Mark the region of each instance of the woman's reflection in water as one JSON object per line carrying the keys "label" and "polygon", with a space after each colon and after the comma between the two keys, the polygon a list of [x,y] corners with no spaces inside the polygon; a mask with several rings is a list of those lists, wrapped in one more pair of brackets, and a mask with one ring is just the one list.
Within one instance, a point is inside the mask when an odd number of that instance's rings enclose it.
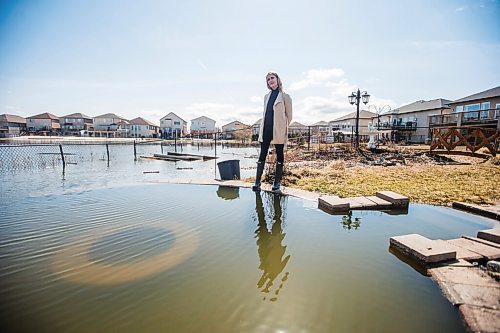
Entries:
{"label": "woman's reflection in water", "polygon": [[[286,196],[278,196],[271,193],[264,193],[256,192],[256,210],[258,221],[258,227],[255,232],[260,262],[259,270],[262,270],[262,276],[257,284],[258,288],[265,294],[273,293],[273,285],[279,283],[279,285],[274,287],[274,295],[271,294],[269,300],[276,301],[279,293],[284,283],[288,278],[289,272],[285,272],[282,276],[279,282],[274,282],[282,272],[290,259],[290,255],[285,256],[286,246],[282,245],[285,234],[282,229],[282,223],[284,222],[283,209],[286,203]],[[266,216],[271,222],[271,228],[269,231],[266,220]],[[264,197],[267,209],[264,209],[262,195]]]}

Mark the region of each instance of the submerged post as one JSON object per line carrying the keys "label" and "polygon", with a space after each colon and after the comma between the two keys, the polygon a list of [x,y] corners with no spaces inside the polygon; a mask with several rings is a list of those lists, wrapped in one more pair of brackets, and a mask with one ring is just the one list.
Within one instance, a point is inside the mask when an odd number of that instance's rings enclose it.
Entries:
{"label": "submerged post", "polygon": [[63,166],[63,172],[65,168],[65,159],[63,151],[62,144],[59,144],[59,147],[61,155]]}
{"label": "submerged post", "polygon": [[[109,159],[110,161],[109,154],[109,147],[107,143],[106,144],[107,158],[108,164],[109,166]],[[134,145],[134,149],[135,151],[135,147]]]}
{"label": "submerged post", "polygon": [[[133,145],[134,143],[134,159],[136,159],[136,142],[135,139]],[[108,162],[109,160],[109,152],[108,154]],[[106,146],[108,146],[107,143]]]}

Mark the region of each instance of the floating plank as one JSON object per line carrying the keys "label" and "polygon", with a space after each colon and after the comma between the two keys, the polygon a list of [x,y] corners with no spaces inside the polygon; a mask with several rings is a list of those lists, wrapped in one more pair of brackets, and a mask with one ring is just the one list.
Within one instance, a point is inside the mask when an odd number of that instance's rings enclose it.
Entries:
{"label": "floating plank", "polygon": [[163,159],[171,159],[173,158],[177,160],[189,161],[200,160],[200,158],[196,158],[187,156],[181,156],[175,155],[175,156],[167,154],[168,155],[162,154],[154,154],[153,157]]}
{"label": "floating plank", "polygon": [[477,237],[485,240],[490,241],[495,243],[500,244],[500,228],[495,228],[493,229],[483,230],[478,232]]}
{"label": "floating plank", "polygon": [[408,206],[409,204],[409,198],[407,197],[392,191],[379,191],[381,192],[376,192],[376,196],[382,199],[392,203],[394,206],[403,207]]}
{"label": "floating plank", "polygon": [[[493,247],[487,245],[479,242],[465,238],[458,238],[460,239],[447,240],[446,242],[453,245],[461,248],[470,252],[476,253],[479,257],[471,256],[470,260],[471,259],[487,259],[491,260],[500,258],[500,249]],[[460,255],[457,251],[457,257],[460,257]],[[470,255],[469,253],[465,255]],[[463,257],[464,259],[468,258]]]}
{"label": "floating plank", "polygon": [[444,262],[454,260],[456,259],[456,252],[445,242],[441,240],[431,240],[418,234],[410,234],[408,235],[398,236],[390,238],[390,245],[395,247],[413,257],[426,264],[430,264]]}
{"label": "floating plank", "polygon": [[385,200],[376,196],[369,196],[365,197],[369,200],[370,200],[377,204],[377,209],[389,209],[393,207],[391,202]]}
{"label": "floating plank", "polygon": [[145,156],[140,156],[140,158],[147,159],[159,160],[170,161],[175,161],[173,162],[181,161],[180,159],[172,157],[163,157]]}
{"label": "floating plank", "polygon": [[318,200],[318,208],[324,211],[332,214],[339,213],[344,213],[349,211],[350,207],[350,205],[348,201],[337,196],[321,196]]}
{"label": "floating plank", "polygon": [[175,152],[169,152],[166,154],[176,156],[181,156],[194,157],[192,158],[207,160],[216,159],[219,157],[211,156],[202,155],[192,154],[187,154]]}

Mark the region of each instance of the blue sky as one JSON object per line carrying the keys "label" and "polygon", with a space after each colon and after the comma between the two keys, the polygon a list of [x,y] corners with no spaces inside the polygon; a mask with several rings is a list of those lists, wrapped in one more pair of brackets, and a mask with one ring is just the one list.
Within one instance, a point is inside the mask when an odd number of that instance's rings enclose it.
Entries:
{"label": "blue sky", "polygon": [[16,1],[0,0],[0,113],[28,116],[46,112],[61,116],[77,112],[93,116],[112,112],[129,119],[141,116],[156,123],[169,112],[174,112],[187,121],[204,114],[214,119],[219,127],[233,120],[253,123],[262,115],[265,75],[270,70],[277,71],[283,79],[286,91],[291,94],[294,105],[294,120],[307,124],[335,118],[356,110],[347,102],[347,94],[359,87],[372,95],[370,102],[376,109],[388,104],[393,108],[423,99],[445,98],[453,100],[500,85],[500,0],[414,0],[369,0],[247,1],[225,0],[194,1],[62,0]]}

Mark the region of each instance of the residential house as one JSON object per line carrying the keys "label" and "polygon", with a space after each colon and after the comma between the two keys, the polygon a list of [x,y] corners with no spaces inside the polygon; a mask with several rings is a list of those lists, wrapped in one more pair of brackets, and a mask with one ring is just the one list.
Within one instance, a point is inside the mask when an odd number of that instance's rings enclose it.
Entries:
{"label": "residential house", "polygon": [[[349,141],[355,139],[356,129],[356,125],[357,111],[353,112],[328,122],[332,132],[332,135],[337,136],[339,141]],[[358,127],[359,137],[360,141],[368,141],[370,132],[369,127],[369,123],[371,123],[372,119],[376,114],[372,112],[364,110],[359,110],[359,120]]]}
{"label": "residential house", "polygon": [[450,101],[448,104],[452,111],[450,114],[430,117],[429,122],[431,127],[462,126],[476,126],[494,128],[500,129],[500,86],[498,86],[454,101]]}
{"label": "residential house", "polygon": [[314,140],[313,142],[317,142],[318,138],[321,142],[333,142],[333,136],[332,138],[331,128],[328,122],[324,121],[320,121],[311,125],[311,136],[312,136]]}
{"label": "residential house", "polygon": [[187,122],[172,112],[160,119],[160,123],[161,137],[165,139],[168,139],[184,137],[187,133]]}
{"label": "residential house", "polygon": [[127,126],[129,130],[128,135],[129,137],[142,138],[155,138],[159,136],[159,127],[153,123],[141,117],[137,117],[129,121]]}
{"label": "residential house", "polygon": [[258,137],[260,132],[260,128],[262,120],[262,118],[259,118],[252,126],[252,140],[254,141],[258,140]]}
{"label": "residential house", "polygon": [[26,119],[22,117],[16,115],[4,114],[0,114],[0,137],[18,136],[22,133],[26,131]]}
{"label": "residential house", "polygon": [[216,121],[212,119],[205,116],[202,116],[191,120],[190,133],[192,137],[199,138],[212,138],[214,133],[217,131],[215,125]]}
{"label": "residential house", "polygon": [[289,126],[288,133],[289,137],[294,137],[308,135],[309,133],[309,127],[300,123],[296,121],[293,121]]}
{"label": "residential house", "polygon": [[28,131],[33,132],[39,132],[48,133],[52,134],[60,132],[60,121],[58,117],[50,113],[44,113],[33,116],[26,118],[26,126]]}
{"label": "residential house", "polygon": [[234,121],[222,126],[222,138],[225,139],[234,139],[238,138],[242,139],[243,138],[250,137],[251,135],[251,126],[242,123],[242,122],[238,121]]}
{"label": "residential house", "polygon": [[408,143],[426,143],[430,141],[429,120],[431,116],[449,114],[452,112],[448,105],[451,101],[445,99],[440,98],[428,101],[422,100],[405,105],[373,117],[373,125],[378,131],[379,139],[386,140],[390,140],[396,142],[404,141]]}
{"label": "residential house", "polygon": [[100,115],[93,118],[94,124],[94,130],[89,132],[89,136],[110,137],[127,137],[129,129],[128,126],[129,123],[128,120],[115,114],[111,113]]}
{"label": "residential house", "polygon": [[84,135],[86,131],[93,130],[93,119],[90,117],[81,113],[74,113],[61,117],[60,116],[61,131],[63,135]]}

